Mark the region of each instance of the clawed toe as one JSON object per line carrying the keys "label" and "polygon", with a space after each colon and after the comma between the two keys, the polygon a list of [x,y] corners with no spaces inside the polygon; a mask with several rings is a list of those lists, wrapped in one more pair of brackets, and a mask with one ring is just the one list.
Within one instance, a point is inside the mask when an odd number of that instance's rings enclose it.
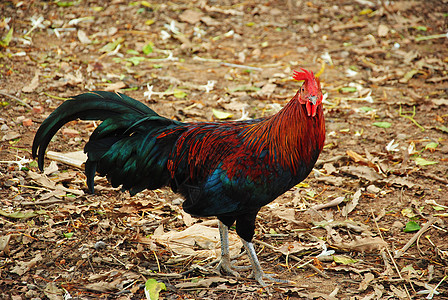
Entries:
{"label": "clawed toe", "polygon": [[266,283],[265,283],[264,279],[272,281],[276,283],[287,284],[294,284],[294,282],[292,281],[276,278],[270,275],[263,272],[255,274],[253,271],[251,275],[261,286],[265,287],[269,285]]}
{"label": "clawed toe", "polygon": [[221,260],[217,266],[218,273],[219,271],[223,271],[226,273],[231,275],[235,277],[241,277],[239,273],[233,269],[237,269],[237,268],[233,266],[229,263],[227,263],[222,260]]}

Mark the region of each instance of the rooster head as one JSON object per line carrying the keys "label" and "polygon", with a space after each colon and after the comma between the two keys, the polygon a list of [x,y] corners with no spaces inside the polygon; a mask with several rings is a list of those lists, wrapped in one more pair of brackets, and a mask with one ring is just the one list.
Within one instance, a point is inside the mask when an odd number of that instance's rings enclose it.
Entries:
{"label": "rooster head", "polygon": [[303,80],[304,82],[297,94],[298,99],[300,103],[306,105],[306,108],[308,115],[314,117],[316,113],[318,107],[322,102],[323,95],[321,89],[319,80],[314,76],[313,72],[305,69],[301,68],[302,72],[294,71],[293,76],[294,79],[301,81]]}

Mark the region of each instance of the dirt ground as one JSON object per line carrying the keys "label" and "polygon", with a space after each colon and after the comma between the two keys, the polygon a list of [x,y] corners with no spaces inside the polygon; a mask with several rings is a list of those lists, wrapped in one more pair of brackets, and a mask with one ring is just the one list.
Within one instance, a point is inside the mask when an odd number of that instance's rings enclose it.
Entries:
{"label": "dirt ground", "polygon": [[[157,290],[152,299],[444,299],[448,299],[448,1],[387,1],[365,0],[303,1],[299,0],[245,1],[29,1],[8,0],[0,2],[0,161],[0,299],[145,299],[145,283]],[[161,115],[181,121],[204,121],[226,119],[255,118],[275,113],[292,98],[300,84],[291,79],[293,69],[307,68],[319,76],[325,94],[326,144],[313,173],[303,182],[262,209],[257,219],[254,243],[264,270],[295,282],[291,285],[275,284],[264,290],[243,270],[240,278],[219,274],[214,270],[219,246],[216,219],[194,219],[182,211],[179,196],[167,189],[142,192],[133,197],[110,186],[104,178],[96,178],[96,194],[88,194],[82,168],[47,158],[45,175],[40,172],[31,156],[32,140],[40,124],[65,98],[93,90],[120,91],[147,104]],[[81,150],[97,123],[76,121],[64,127],[50,143],[49,150],[62,154]],[[232,253],[237,254],[243,251],[233,230],[231,235]],[[236,259],[240,265],[250,264],[245,254]]]}

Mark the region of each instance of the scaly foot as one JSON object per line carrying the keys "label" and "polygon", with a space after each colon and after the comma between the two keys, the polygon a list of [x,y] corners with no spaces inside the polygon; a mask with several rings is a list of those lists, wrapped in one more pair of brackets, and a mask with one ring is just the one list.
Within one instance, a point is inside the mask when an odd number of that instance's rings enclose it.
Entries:
{"label": "scaly foot", "polygon": [[252,276],[258,281],[260,285],[264,287],[268,286],[269,285],[265,283],[263,279],[265,279],[276,282],[277,283],[290,284],[294,284],[294,282],[292,281],[275,278],[268,274],[264,273],[258,260],[253,244],[250,242],[248,242],[243,239],[241,239],[251,262],[253,271]]}

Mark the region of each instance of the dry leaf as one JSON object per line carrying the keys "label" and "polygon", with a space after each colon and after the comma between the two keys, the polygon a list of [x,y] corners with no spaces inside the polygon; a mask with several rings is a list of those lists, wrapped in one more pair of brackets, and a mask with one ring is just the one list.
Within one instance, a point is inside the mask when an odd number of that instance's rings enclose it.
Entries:
{"label": "dry leaf", "polygon": [[104,91],[115,91],[126,87],[127,86],[124,82],[120,81],[115,83],[109,84],[104,88]]}
{"label": "dry leaf", "polygon": [[13,131],[10,131],[8,132],[3,136],[1,140],[4,141],[8,141],[16,139],[21,137],[21,134],[17,132]]}
{"label": "dry leaf", "polygon": [[368,288],[370,284],[375,278],[375,277],[372,273],[368,272],[369,273],[364,274],[364,278],[361,282],[358,289],[360,291],[364,291]]}
{"label": "dry leaf", "polygon": [[53,181],[47,178],[47,176],[39,174],[35,172],[29,170],[28,175],[29,177],[41,186],[52,190],[60,190],[65,192],[74,194],[80,196],[85,194],[82,190],[72,189],[67,188],[60,184],[56,185],[57,184]]}
{"label": "dry leaf", "polygon": [[229,280],[222,277],[209,277],[211,278],[201,279],[197,281],[193,281],[176,284],[175,287],[180,289],[185,288],[209,288],[212,284],[219,283],[225,283],[229,282]]}
{"label": "dry leaf", "polygon": [[389,31],[389,30],[388,26],[384,25],[385,24],[380,24],[378,27],[378,36],[381,37],[386,37]]}
{"label": "dry leaf", "polygon": [[[152,236],[157,242],[170,248],[175,253],[179,255],[202,257],[220,257],[220,241],[218,228],[212,228],[199,224],[195,224],[181,232],[172,231],[164,233],[159,231]],[[238,255],[242,246],[242,242],[234,232],[229,232],[230,255],[234,256]]]}
{"label": "dry leaf", "polygon": [[37,70],[33,78],[30,83],[22,88],[22,91],[25,93],[30,93],[34,91],[39,85],[39,78],[40,72],[41,71]]}
{"label": "dry leaf", "polygon": [[435,104],[439,106],[445,105],[443,106],[448,106],[448,99],[432,99],[431,101]]}
{"label": "dry leaf", "polygon": [[307,251],[315,251],[321,249],[321,244],[319,243],[315,243],[312,245],[304,245],[296,241],[292,242],[288,242],[284,243],[281,247],[274,249],[274,251],[279,252],[285,255],[295,254],[300,253]]}
{"label": "dry leaf", "polygon": [[2,254],[9,254],[9,243],[11,236],[11,235],[0,236],[0,256],[2,256]]}
{"label": "dry leaf", "polygon": [[218,20],[212,18],[209,16],[203,16],[201,19],[201,21],[205,23],[208,26],[220,26],[221,24],[221,22],[217,21]]}
{"label": "dry leaf", "polygon": [[361,193],[363,189],[358,189],[353,196],[352,200],[346,205],[343,207],[341,212],[342,216],[347,217],[349,213],[353,211],[356,207],[358,204]]}
{"label": "dry leaf", "polygon": [[367,166],[343,166],[339,168],[339,170],[346,173],[357,177],[363,179],[367,180],[371,182],[375,182],[380,180],[384,178],[375,171],[369,167]]}
{"label": "dry leaf", "polygon": [[261,96],[264,96],[269,97],[273,94],[275,89],[277,86],[276,84],[272,83],[268,83],[264,85],[261,90],[257,91],[257,94]]}
{"label": "dry leaf", "polygon": [[42,173],[45,175],[49,175],[53,173],[58,171],[58,167],[56,162],[55,161],[51,161],[49,166],[45,168],[44,172]]}
{"label": "dry leaf", "polygon": [[387,246],[386,245],[386,244],[381,238],[377,237],[374,238],[370,237],[365,237],[367,238],[363,238],[349,242],[342,242],[337,244],[333,244],[333,246],[335,246],[339,248],[362,252],[370,252],[380,250]]}
{"label": "dry leaf", "polygon": [[63,294],[64,296],[64,290],[58,288],[54,282],[49,282],[46,286],[43,292],[47,296],[49,300],[62,300],[64,299]]}
{"label": "dry leaf", "polygon": [[79,29],[77,32],[77,35],[80,42],[84,44],[90,44],[92,42],[89,38],[85,32],[85,31]]}
{"label": "dry leaf", "polygon": [[187,9],[189,10],[185,10],[182,14],[179,15],[179,19],[184,22],[186,22],[194,25],[195,24],[199,22],[204,15],[203,13],[199,11],[193,10]]}
{"label": "dry leaf", "polygon": [[30,270],[31,269],[35,267],[38,262],[42,260],[42,256],[40,253],[36,253],[38,254],[31,260],[27,262],[18,261],[15,267],[13,268],[12,268],[11,272],[14,273],[18,274],[20,276],[24,274]]}
{"label": "dry leaf", "polygon": [[76,167],[81,168],[87,159],[87,154],[86,154],[81,150],[77,151],[65,153],[56,152],[52,151],[48,151],[46,155],[48,158],[71,166],[75,166]]}

